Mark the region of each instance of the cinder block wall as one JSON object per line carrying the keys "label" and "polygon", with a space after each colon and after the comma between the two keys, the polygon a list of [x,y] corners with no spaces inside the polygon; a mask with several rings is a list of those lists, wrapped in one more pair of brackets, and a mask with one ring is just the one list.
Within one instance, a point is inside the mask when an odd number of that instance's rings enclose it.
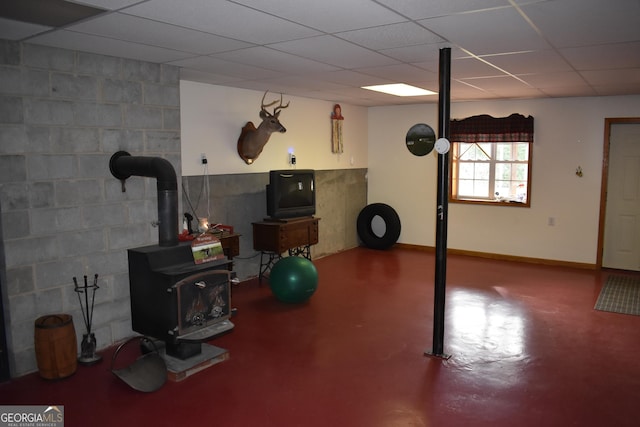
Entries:
{"label": "cinder block wall", "polygon": [[109,172],[108,163],[112,154],[122,149],[136,155],[164,157],[171,162],[180,176],[180,142],[179,69],[175,67],[0,40],[0,178],[1,222],[4,240],[1,256],[6,258],[6,288],[3,293],[12,377],[37,370],[34,348],[34,322],[39,316],[55,313],[72,313],[79,344],[85,329],[77,296],[73,289],[72,277],[99,274],[93,325],[99,348],[105,347],[131,335],[126,248],[158,243],[158,231],[150,222],[157,218],[156,179],[133,177],[126,181],[126,193],[121,192],[121,184]]}
{"label": "cinder block wall", "polygon": [[[114,152],[125,150],[134,155],[163,157],[171,162],[190,197],[200,192],[202,177],[181,177],[179,68],[125,59],[0,40],[0,197],[1,225],[0,257],[6,260],[6,271],[0,272],[7,332],[11,375],[15,377],[37,370],[34,346],[34,321],[40,316],[55,313],[67,313],[73,316],[79,346],[85,328],[72,278],[99,274],[93,323],[99,350],[134,334],[131,329],[127,248],[158,243],[158,230],[151,224],[157,217],[156,182],[154,178],[132,177],[126,181],[126,192],[121,192],[121,183],[112,176],[107,165]],[[317,171],[317,216],[321,217],[319,244],[311,249],[314,258],[357,246],[356,220],[358,212],[366,203],[367,188],[366,169]],[[236,270],[242,279],[257,275],[259,258],[252,248],[252,222],[262,220],[266,214],[265,189],[267,174],[209,176],[212,220],[233,224],[241,236],[241,255],[236,261]],[[200,204],[199,217],[206,211],[206,205]],[[180,212],[189,210],[184,200]]]}

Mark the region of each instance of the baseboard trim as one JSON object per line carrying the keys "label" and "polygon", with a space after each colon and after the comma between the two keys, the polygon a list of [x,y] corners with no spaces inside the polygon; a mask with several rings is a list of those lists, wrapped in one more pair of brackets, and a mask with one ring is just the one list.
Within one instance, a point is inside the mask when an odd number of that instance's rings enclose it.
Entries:
{"label": "baseboard trim", "polygon": [[[581,269],[596,270],[597,268],[596,264],[565,261],[539,258],[525,257],[509,255],[489,253],[448,248],[446,253],[454,255],[461,255],[475,257],[498,260],[510,261],[544,265],[568,267]],[[394,247],[405,249],[428,252],[435,252],[435,247],[400,243],[396,243]]]}

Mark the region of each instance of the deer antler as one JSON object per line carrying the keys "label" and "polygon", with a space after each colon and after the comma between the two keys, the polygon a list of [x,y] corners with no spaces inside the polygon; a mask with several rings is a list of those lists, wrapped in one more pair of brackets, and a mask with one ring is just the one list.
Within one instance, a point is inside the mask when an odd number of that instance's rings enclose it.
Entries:
{"label": "deer antler", "polygon": [[286,108],[289,106],[290,101],[285,105],[283,107],[282,102],[283,102],[282,98],[282,94],[281,92],[280,104],[278,107],[274,108],[274,116],[278,116],[279,114],[279,110]]}
{"label": "deer antler", "polygon": [[268,94],[268,89],[264,94],[262,99],[261,106],[261,111],[262,111],[268,115],[277,117],[279,113],[279,110],[286,108],[289,106],[290,101],[285,105],[283,106],[282,104],[283,100],[283,96],[281,92],[280,102],[280,105],[274,108],[273,114],[270,113],[265,109],[277,103],[278,101],[276,100],[268,104],[265,104],[264,102],[267,92]]}
{"label": "deer antler", "polygon": [[[272,102],[268,104],[265,104],[264,102],[267,92],[268,94],[268,89],[264,94],[261,103],[261,110],[267,113],[266,108],[267,107],[271,106],[278,102],[277,100]],[[282,103],[282,100],[281,101]]]}

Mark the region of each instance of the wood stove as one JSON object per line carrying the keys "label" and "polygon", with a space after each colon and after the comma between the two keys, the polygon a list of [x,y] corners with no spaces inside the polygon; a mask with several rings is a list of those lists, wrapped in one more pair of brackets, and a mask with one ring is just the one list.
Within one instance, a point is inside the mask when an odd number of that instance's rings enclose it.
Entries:
{"label": "wood stove", "polygon": [[183,359],[199,353],[199,343],[231,330],[234,326],[231,321],[230,269],[231,261],[225,259],[195,265],[189,242],[172,247],[148,246],[128,250],[132,324],[133,331],[165,341],[167,354]]}
{"label": "wood stove", "polygon": [[190,242],[178,242],[177,191],[177,178],[173,167],[170,162],[163,158],[133,156],[121,150],[111,157],[109,165],[111,174],[122,181],[122,192],[126,191],[124,181],[133,175],[157,178],[158,197],[158,226],[159,240],[158,244],[128,250],[132,327],[134,331],[150,337],[165,341],[167,355],[183,360],[201,353],[203,342],[233,329],[234,325],[229,320],[231,316],[230,273],[232,263],[227,258],[195,265]]}

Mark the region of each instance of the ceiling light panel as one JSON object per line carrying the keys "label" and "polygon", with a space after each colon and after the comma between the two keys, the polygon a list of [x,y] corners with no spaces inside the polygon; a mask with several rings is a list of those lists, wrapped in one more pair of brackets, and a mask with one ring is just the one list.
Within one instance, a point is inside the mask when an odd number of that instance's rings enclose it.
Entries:
{"label": "ceiling light panel", "polygon": [[434,92],[406,84],[401,83],[399,84],[390,84],[371,86],[365,86],[361,88],[374,91],[403,97],[414,96],[436,95],[436,92]]}

